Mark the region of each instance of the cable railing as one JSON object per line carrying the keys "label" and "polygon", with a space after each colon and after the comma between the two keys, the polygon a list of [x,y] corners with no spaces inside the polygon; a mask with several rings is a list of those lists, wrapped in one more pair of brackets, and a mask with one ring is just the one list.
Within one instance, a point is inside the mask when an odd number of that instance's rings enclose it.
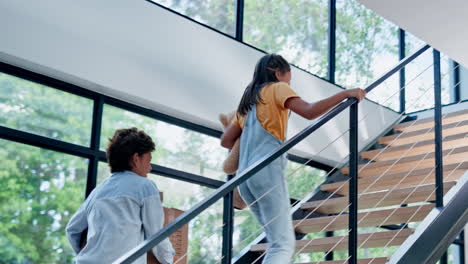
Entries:
{"label": "cable railing", "polygon": [[[419,162],[418,164],[415,164],[414,168],[407,173],[397,184],[393,185],[391,189],[387,191],[387,192],[373,207],[367,209],[373,209],[378,208],[380,204],[384,201],[392,191],[396,190],[400,183],[404,181],[411,173],[415,168],[417,168],[420,162],[423,161],[428,154],[426,154]],[[406,204],[409,198],[421,187],[426,185],[425,182],[432,174],[435,168],[432,168],[426,175],[413,189],[407,196],[402,198],[400,205]],[[380,224],[376,224],[376,226],[383,226],[386,221],[391,218],[394,214],[399,208],[394,208],[382,221]],[[422,199],[422,202],[429,202],[433,196],[438,187],[436,187],[432,191],[426,198]],[[403,229],[398,230],[394,236],[383,246],[384,248],[390,245],[393,240],[398,236]],[[413,220],[422,207],[418,207],[412,215],[408,218],[407,222],[413,222]],[[367,211],[363,216],[359,218],[358,225],[366,219],[372,211]],[[459,168],[463,162],[468,161],[468,159],[465,159],[458,164],[447,176],[449,179],[453,172]],[[366,239],[359,244],[362,245],[366,243],[376,233],[370,233],[370,235],[366,237]],[[339,213],[338,216],[345,212],[349,207],[349,205]],[[446,156],[448,156],[455,150],[454,146]],[[334,218],[327,226],[327,227],[333,223],[337,218]],[[366,191],[367,190],[364,190],[359,196],[365,195]],[[347,259],[342,263],[346,263]],[[385,176],[385,173],[380,174]],[[468,134],[464,136],[467,138]],[[379,178],[374,181],[377,182]],[[373,259],[372,261],[368,263],[372,263]]]}
{"label": "cable railing", "polygon": [[[319,151],[316,155],[320,154],[320,153],[347,133],[350,130],[346,130],[329,144],[327,145]],[[339,213],[339,215],[322,229],[321,231],[315,232],[316,233],[320,233],[326,231],[327,228],[334,223],[334,220],[336,220],[339,216],[345,212],[347,208],[346,209]],[[313,210],[306,215],[305,215],[303,219],[298,222],[295,226],[296,227],[299,225],[315,212],[315,210]],[[296,170],[289,174],[288,173],[288,177],[292,176],[292,175],[307,163],[309,161],[307,161],[296,169]],[[256,234],[257,231],[268,225],[268,223],[263,226],[262,226],[257,230],[254,231],[250,236],[245,239],[247,239]],[[365,120],[371,114],[367,113],[359,122],[361,122]],[[298,250],[296,254],[298,254],[309,244],[305,244],[302,248]],[[414,104],[418,103],[417,101],[421,99],[423,97],[419,97],[418,99],[411,103]],[[264,254],[264,253],[256,259],[253,263],[257,262]],[[414,79],[407,84],[408,86],[414,80],[418,77],[415,77]],[[426,94],[430,88],[429,86],[425,91]],[[429,69],[432,65],[429,65],[425,70]],[[398,92],[398,91],[394,94],[390,96],[395,96]],[[337,164],[332,170],[337,168],[338,166]],[[385,100],[385,101],[389,101],[390,97]],[[326,199],[322,202],[325,202],[329,199]],[[402,133],[398,135],[400,136],[405,133]],[[386,149],[390,146],[386,146],[385,149]],[[422,74],[422,72],[421,72],[418,76]],[[400,114],[401,117],[404,114]],[[444,76],[448,74],[447,72]],[[273,218],[270,222],[274,220]],[[241,243],[243,242],[245,241],[241,241]],[[328,255],[329,251],[328,253],[325,255]]]}
{"label": "cable railing", "polygon": [[[417,75],[414,79],[405,85],[405,86],[409,85],[411,82],[423,73],[428,69],[434,65],[431,64],[423,71]],[[432,84],[425,90],[423,95],[427,93],[429,91],[433,84]],[[424,97],[418,97],[418,99],[412,102],[412,104],[416,104],[417,102],[418,101]],[[339,137],[331,142],[332,143],[334,142],[346,133],[348,131],[346,131],[339,136]],[[392,96],[396,94],[396,93],[395,93],[385,100],[386,101],[388,101]],[[369,114],[367,114],[366,117],[362,118],[359,122],[363,121]],[[394,140],[398,139],[398,137],[405,133],[406,132],[399,134],[397,138],[395,139]],[[314,212],[310,212],[304,219],[305,219],[311,214]],[[456,70],[456,67],[452,69],[449,71],[453,71]],[[299,167],[296,171],[300,169],[300,167],[304,167],[304,163],[303,165]],[[261,258],[263,254],[256,260],[256,261]],[[290,176],[296,172],[294,172],[287,176]],[[324,229],[328,227],[331,223],[325,227],[324,228]],[[254,232],[251,236],[255,235],[256,233]],[[367,164],[366,165],[360,170],[364,169]],[[330,144],[324,148],[324,149],[328,147]],[[449,73],[451,72],[449,72],[444,75],[444,76]],[[404,87],[400,88],[402,89],[406,88]],[[376,157],[381,154],[379,153]],[[385,149],[389,147],[388,145]],[[371,184],[372,185],[375,183],[375,182]],[[362,218],[360,222],[363,220]],[[250,236],[246,238],[248,239]],[[411,150],[410,148],[408,151]],[[299,252],[297,253],[300,253],[300,249]],[[382,149],[381,153],[383,151]],[[372,187],[371,186],[367,186],[370,187]],[[260,227],[261,228],[265,226]],[[398,93],[399,91],[396,92]],[[403,115],[402,113],[401,116]],[[321,152],[320,150],[319,153]]]}
{"label": "cable railing", "polygon": [[[406,177],[410,175],[413,170],[418,167],[419,163],[423,161],[430,153],[426,153],[418,162],[418,164],[413,164],[413,169],[408,172],[400,181],[400,182],[393,186],[391,190],[387,192],[387,194],[381,198],[373,208],[377,207],[383,201],[384,201],[388,194],[390,194]],[[434,167],[428,173],[426,177],[422,179],[408,196],[404,198],[400,205],[404,205],[407,200],[418,188],[422,186],[426,179],[431,175],[434,170]],[[401,158],[399,158],[370,185],[362,192],[364,193],[374,184],[379,180],[381,176],[385,175],[388,170],[393,166],[398,163]],[[437,184],[436,188],[432,191],[424,201],[428,201],[429,198],[433,196],[434,192],[443,190],[443,187],[439,184]],[[467,160],[460,161],[457,165],[447,177],[450,178],[451,174],[462,164]],[[391,217],[397,209],[395,209],[382,221],[381,225]],[[418,208],[409,219],[408,222],[412,221],[414,216],[419,212],[422,207],[418,207]],[[388,246],[395,238],[401,231],[400,229],[390,240],[384,247]],[[457,148],[454,146],[445,156],[448,157]],[[362,222],[369,214],[371,212],[368,212],[360,219],[358,224]],[[371,238],[373,234],[370,234],[361,244],[361,245],[367,242]],[[405,154],[410,151],[417,142],[407,150]],[[455,128],[459,126],[463,121],[459,121],[455,127]],[[425,133],[431,132],[432,128],[429,128]],[[365,168],[369,163],[366,163],[361,169],[361,170]],[[340,214],[344,212],[350,205],[348,205]],[[379,154],[383,152],[382,150]],[[399,138],[397,137],[395,140]],[[364,194],[360,194],[360,196]],[[376,224],[377,226],[380,224]]]}
{"label": "cable railing", "polygon": [[[330,223],[320,231],[319,232],[325,231],[326,228],[332,224]],[[434,84],[431,84],[425,91],[426,94],[430,89],[430,87]],[[393,140],[399,139],[398,138],[398,137],[406,133],[404,132],[400,134],[399,134],[397,138]],[[456,67],[452,69],[449,71],[453,71],[456,70]],[[432,66],[434,65],[429,65],[426,69],[426,70]],[[306,216],[305,217],[304,219],[306,219],[312,212]],[[392,214],[383,221],[385,221],[394,213],[390,213]],[[376,157],[381,154],[383,150],[381,150],[381,151]],[[373,182],[369,187],[370,187],[376,182]],[[408,175],[401,179],[404,180]],[[362,219],[358,222],[361,222],[365,219]],[[367,164],[366,165],[360,170],[364,169]],[[419,100],[423,97],[419,97],[418,100]],[[431,130],[429,129],[426,133],[427,133]],[[388,146],[384,148],[386,149],[390,146]],[[301,249],[297,252],[300,253]],[[446,75],[451,72],[449,72],[444,75]],[[308,245],[306,244],[303,248]],[[415,104],[416,104],[416,102],[412,102]],[[407,151],[412,150],[410,149],[406,151],[409,152]],[[432,172],[429,172],[429,176],[430,174]],[[419,210],[415,212],[416,214]],[[343,210],[340,214],[344,212]],[[449,155],[450,155],[450,153],[446,154]],[[419,75],[423,73],[421,71],[421,73]],[[322,202],[326,202],[326,199],[325,201]],[[363,119],[359,120],[362,121],[362,120]],[[408,126],[411,127],[411,126],[412,125]],[[375,180],[378,181],[378,180],[379,179]],[[383,200],[385,198],[384,196]],[[380,202],[381,201],[377,202],[380,203]],[[364,216],[367,217],[367,216],[368,215]],[[411,217],[410,221],[412,219]],[[389,99],[388,97],[387,100]],[[412,194],[411,192],[410,195]],[[370,238],[369,236],[368,239]],[[327,254],[328,255],[329,251]],[[414,123],[413,121],[412,123]],[[424,160],[424,157],[423,158]],[[365,241],[364,242],[365,244]]]}
{"label": "cable railing", "polygon": [[[418,164],[412,164],[414,165],[413,169],[408,172],[397,184],[392,186],[392,189],[387,192],[377,203],[374,207],[368,209],[374,209],[379,207],[380,203],[385,200],[389,194],[399,186],[414,170],[414,169],[418,167],[419,163],[425,159],[430,153],[426,153],[418,162]],[[359,196],[365,195],[366,191],[376,183],[381,177],[385,175],[388,170],[400,161],[401,157],[392,163],[380,176],[376,177],[376,180],[366,187]],[[417,189],[423,185],[425,181],[431,174],[434,170],[434,168],[428,172],[427,176],[421,180],[413,190],[413,191],[404,198],[400,205],[405,204],[407,200]],[[382,225],[396,212],[397,208],[395,208],[382,222],[380,225]],[[428,201],[428,200],[434,193],[438,188],[440,189],[443,187],[437,187],[432,191],[424,201]],[[408,222],[412,221],[414,216],[419,212],[422,207],[419,207],[409,219]],[[461,161],[452,171],[447,177],[448,179],[454,171],[458,169],[458,167],[465,161]],[[370,210],[359,220],[358,224],[365,220],[365,218],[370,214]],[[384,246],[385,247],[389,245],[401,231],[401,230]],[[367,242],[371,238],[373,234],[370,234],[361,244],[361,245]],[[454,151],[456,147],[454,147],[444,156],[448,157]],[[409,152],[418,142],[415,142],[402,156]],[[388,148],[391,144],[380,151],[375,157],[381,154],[384,150]],[[369,163],[367,163],[361,167],[360,171],[366,168]],[[349,204],[345,209],[338,214],[340,215],[349,208]],[[400,136],[404,134],[404,132],[396,137],[393,141],[397,140]],[[455,128],[459,126],[463,121],[459,121],[455,127]],[[430,127],[425,133],[426,134],[432,130]],[[409,127],[417,121],[413,121],[408,127]],[[344,186],[344,182],[341,187],[338,187],[338,189]],[[375,226],[379,226],[378,222]]]}
{"label": "cable railing", "polygon": [[[330,120],[347,108],[351,106],[350,127],[351,138],[350,143],[351,153],[350,164],[352,168],[351,178],[357,180],[357,157],[358,153],[357,144],[357,125],[358,121],[357,110],[357,100],[354,98],[350,98],[336,106],[326,114],[315,121],[305,129],[284,143],[265,157],[257,161],[244,171],[240,173],[234,178],[224,184],[212,194],[192,208],[187,211],[139,245],[119,258],[113,263],[131,263],[137,259],[180,228],[217,201],[232,192],[237,186],[245,181],[277,158],[284,154],[293,147]],[[357,245],[357,224],[356,220],[357,212],[357,182],[350,184],[351,192],[356,199],[351,204],[350,222],[352,231],[349,241],[350,251],[349,249],[350,260],[356,259]],[[405,66],[429,48],[429,46],[425,45],[414,53],[401,61],[391,70],[370,84],[365,90],[369,92]]]}
{"label": "cable railing", "polygon": [[[342,211],[338,213],[335,218],[330,221],[322,230],[318,231],[318,233],[326,231],[328,227],[332,225],[338,218],[340,216],[347,211],[350,205],[347,205]],[[310,240],[307,244],[303,245],[301,249],[298,250],[296,254],[299,254],[305,248],[306,248],[311,241]],[[368,212],[359,220],[358,224],[362,222],[368,216],[370,212]],[[379,180],[381,176],[385,175],[384,171],[371,185],[367,186],[370,187],[374,184]],[[375,205],[372,209],[377,208],[381,201],[382,201],[387,197],[385,196]],[[328,201],[330,197],[332,197],[336,192],[336,191],[326,199],[322,201],[322,204]],[[368,162],[361,167],[359,171],[361,171],[366,168],[366,166],[371,162]],[[387,145],[380,153],[376,155],[376,157],[381,154],[383,150],[388,149],[391,145]],[[361,197],[364,192],[365,194],[368,188],[366,188],[360,195],[359,193],[359,197]],[[312,210],[312,212],[308,214],[314,213],[316,209],[320,207],[321,206],[317,206],[315,210]],[[345,238],[343,236],[342,239],[335,244],[335,246],[339,243]],[[399,159],[393,163],[392,166],[397,163],[398,163]],[[372,237],[370,236],[362,243],[364,243],[369,239]],[[383,221],[384,223],[393,213]],[[405,134],[404,132],[398,135],[399,136]],[[433,65],[431,65],[425,69],[427,70],[430,67]],[[406,176],[400,181],[402,181],[408,176]],[[426,92],[431,88],[429,88],[424,91]],[[334,250],[330,250],[327,254],[331,252]],[[394,139],[395,140],[399,139],[398,138],[398,137]],[[345,186],[343,185],[347,182],[344,182],[342,186]],[[304,219],[308,218],[306,216]],[[340,188],[339,186],[337,190]],[[408,151],[411,150],[410,148]],[[417,102],[412,102],[415,103]]]}

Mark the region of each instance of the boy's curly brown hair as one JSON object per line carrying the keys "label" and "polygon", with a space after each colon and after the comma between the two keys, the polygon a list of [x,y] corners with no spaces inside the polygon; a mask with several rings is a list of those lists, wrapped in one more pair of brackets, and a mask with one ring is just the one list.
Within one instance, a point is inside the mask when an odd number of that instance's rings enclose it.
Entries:
{"label": "boy's curly brown hair", "polygon": [[110,138],[106,151],[106,155],[108,163],[112,173],[117,172],[128,170],[132,170],[131,157],[136,153],[140,155],[151,152],[155,150],[155,145],[150,136],[143,131],[133,127],[134,128],[116,130],[112,138]]}

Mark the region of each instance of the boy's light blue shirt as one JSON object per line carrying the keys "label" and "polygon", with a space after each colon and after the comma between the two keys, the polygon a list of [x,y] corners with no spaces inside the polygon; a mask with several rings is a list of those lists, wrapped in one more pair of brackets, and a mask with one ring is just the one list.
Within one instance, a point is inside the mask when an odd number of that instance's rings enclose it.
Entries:
{"label": "boy's light blue shirt", "polygon": [[[101,263],[110,263],[129,251],[162,228],[164,223],[164,214],[158,190],[155,183],[130,171],[126,171],[113,174],[95,189],[91,193],[71,219],[66,228],[67,237],[76,255],[76,264]],[[172,264],[175,253],[170,240],[166,239],[152,249],[154,254],[162,264]],[[81,251],[79,245],[81,233],[88,227],[87,244]],[[146,254],[145,254],[133,263],[146,264]]]}

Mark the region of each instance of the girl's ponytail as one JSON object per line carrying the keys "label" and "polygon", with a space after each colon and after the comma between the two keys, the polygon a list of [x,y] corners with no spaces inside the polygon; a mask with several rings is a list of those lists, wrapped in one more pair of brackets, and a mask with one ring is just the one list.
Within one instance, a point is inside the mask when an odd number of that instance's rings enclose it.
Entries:
{"label": "girl's ponytail", "polygon": [[257,62],[253,76],[253,78],[246,88],[243,95],[237,110],[237,114],[239,114],[242,116],[246,115],[253,105],[263,101],[260,96],[261,89],[266,85],[272,82],[278,82],[275,72],[279,70],[282,74],[290,71],[290,66],[288,62],[281,56],[276,54],[268,54],[264,56]]}

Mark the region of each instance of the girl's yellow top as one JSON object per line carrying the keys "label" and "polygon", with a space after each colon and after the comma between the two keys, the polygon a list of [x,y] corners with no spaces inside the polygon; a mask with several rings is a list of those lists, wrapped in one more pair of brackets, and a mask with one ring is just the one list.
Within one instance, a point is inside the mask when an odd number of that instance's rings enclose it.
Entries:
{"label": "girl's yellow top", "polygon": [[[299,97],[290,87],[286,82],[276,82],[265,86],[260,93],[260,98],[263,100],[257,104],[257,118],[264,129],[279,140],[285,140],[289,111],[284,105],[287,99],[294,97]],[[237,114],[234,118],[232,123],[242,129],[244,126],[246,115],[244,116]]]}

